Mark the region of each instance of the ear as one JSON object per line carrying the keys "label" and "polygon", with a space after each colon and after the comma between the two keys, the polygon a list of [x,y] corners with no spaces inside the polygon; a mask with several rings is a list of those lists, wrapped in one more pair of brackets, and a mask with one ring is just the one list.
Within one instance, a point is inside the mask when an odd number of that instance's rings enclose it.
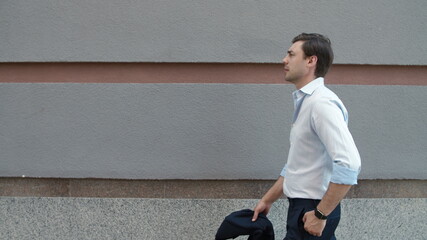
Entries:
{"label": "ear", "polygon": [[318,58],[318,57],[314,55],[309,57],[307,58],[309,58],[308,65],[311,66],[316,66]]}

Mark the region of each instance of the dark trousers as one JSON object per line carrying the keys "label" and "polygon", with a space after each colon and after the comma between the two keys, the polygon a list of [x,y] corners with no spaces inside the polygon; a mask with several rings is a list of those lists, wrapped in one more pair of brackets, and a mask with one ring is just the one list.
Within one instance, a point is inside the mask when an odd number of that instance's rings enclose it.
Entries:
{"label": "dark trousers", "polygon": [[334,211],[329,215],[327,220],[326,225],[321,237],[316,237],[310,234],[304,230],[304,224],[302,220],[305,213],[309,211],[314,210],[318,204],[319,204],[320,200],[305,199],[293,198],[295,199],[288,198],[289,202],[289,207],[288,212],[286,229],[287,231],[286,236],[283,240],[336,240],[334,232],[337,227],[340,220],[341,208],[339,204]]}

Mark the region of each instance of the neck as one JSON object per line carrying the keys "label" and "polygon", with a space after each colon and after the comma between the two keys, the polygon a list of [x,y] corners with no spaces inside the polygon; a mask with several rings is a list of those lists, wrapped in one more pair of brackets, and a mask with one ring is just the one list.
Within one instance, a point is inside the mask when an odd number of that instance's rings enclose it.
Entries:
{"label": "neck", "polygon": [[302,88],[317,78],[316,76],[312,75],[313,76],[309,76],[305,78],[304,78],[297,82],[295,84],[296,89],[298,90]]}

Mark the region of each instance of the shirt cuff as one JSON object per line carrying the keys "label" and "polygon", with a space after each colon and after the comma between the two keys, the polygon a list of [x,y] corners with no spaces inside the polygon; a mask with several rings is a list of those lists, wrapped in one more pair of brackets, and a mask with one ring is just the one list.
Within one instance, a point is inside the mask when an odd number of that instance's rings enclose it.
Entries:
{"label": "shirt cuff", "polygon": [[280,176],[285,177],[286,173],[287,164],[286,163],[282,170],[280,174]]}
{"label": "shirt cuff", "polygon": [[356,185],[357,183],[357,178],[360,170],[356,170],[345,167],[334,163],[333,166],[333,170],[332,174],[331,179],[330,181],[337,184],[352,185]]}

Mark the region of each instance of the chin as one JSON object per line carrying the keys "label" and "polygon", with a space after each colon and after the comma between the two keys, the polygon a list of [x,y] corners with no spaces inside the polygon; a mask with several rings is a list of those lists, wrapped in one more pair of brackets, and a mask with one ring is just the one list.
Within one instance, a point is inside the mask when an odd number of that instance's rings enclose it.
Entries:
{"label": "chin", "polygon": [[293,79],[285,78],[284,78],[286,82],[294,83],[294,80]]}

